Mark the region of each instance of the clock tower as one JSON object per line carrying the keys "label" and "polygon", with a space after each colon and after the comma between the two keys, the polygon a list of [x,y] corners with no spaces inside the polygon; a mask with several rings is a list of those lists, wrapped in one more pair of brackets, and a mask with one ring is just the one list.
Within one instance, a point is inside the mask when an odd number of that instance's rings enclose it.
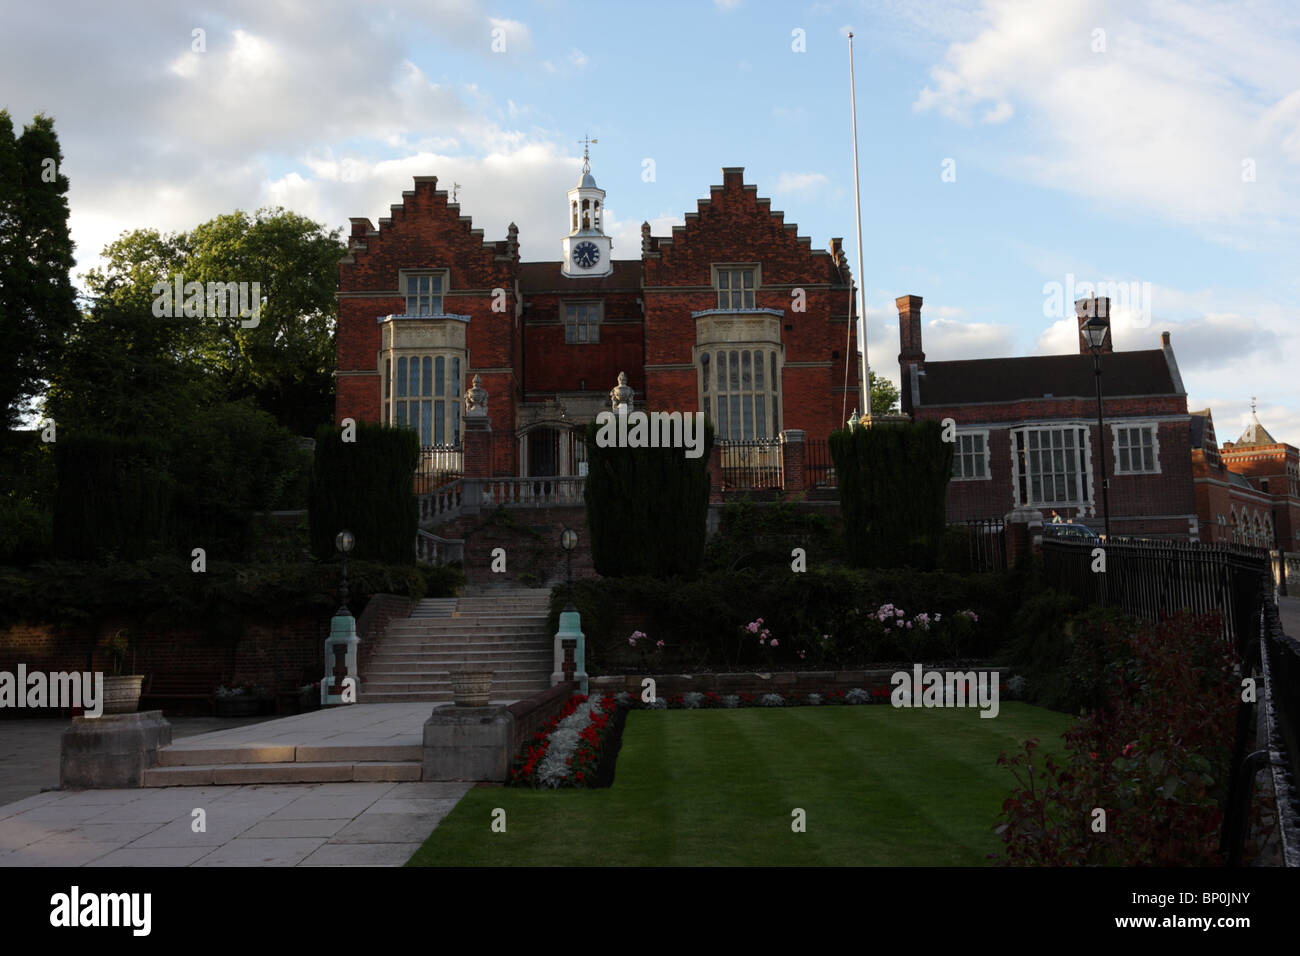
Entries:
{"label": "clock tower", "polygon": [[609,276],[612,271],[611,251],[612,240],[603,233],[603,222],[605,191],[598,188],[590,172],[589,144],[597,141],[584,139],[584,156],[580,182],[568,191],[570,233],[562,239],[563,251],[562,273],[565,277],[576,278]]}

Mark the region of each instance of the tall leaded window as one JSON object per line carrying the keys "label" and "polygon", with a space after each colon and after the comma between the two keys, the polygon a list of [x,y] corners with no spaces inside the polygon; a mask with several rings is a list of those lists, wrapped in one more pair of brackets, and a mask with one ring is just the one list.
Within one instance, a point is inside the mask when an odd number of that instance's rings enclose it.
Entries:
{"label": "tall leaded window", "polygon": [[718,295],[718,309],[730,310],[753,309],[755,305],[756,269],[752,267],[715,267]]}
{"label": "tall leaded window", "polygon": [[700,358],[702,411],[714,423],[716,436],[720,440],[747,440],[776,437],[780,431],[780,406],[776,354],[774,350],[765,348],[724,348],[701,352]]}
{"label": "tall leaded window", "polygon": [[406,300],[405,314],[409,316],[417,316],[440,315],[444,313],[443,297],[445,290],[445,272],[404,272],[405,286],[404,292]]}
{"label": "tall leaded window", "polygon": [[565,344],[587,344],[599,342],[600,302],[588,302],[586,303],[565,303]]}
{"label": "tall leaded window", "polygon": [[[454,355],[415,355],[397,357],[391,385],[393,395],[391,423],[416,430],[422,446],[459,444],[461,380],[461,359]],[[386,408],[385,419],[390,421]]]}
{"label": "tall leaded window", "polygon": [[952,478],[956,480],[985,479],[990,477],[988,462],[988,431],[979,432],[960,432],[956,434],[953,461]]}
{"label": "tall leaded window", "polygon": [[1088,445],[1088,429],[1082,425],[1030,427],[1013,431],[1013,451],[1020,503],[1030,506],[1056,506],[1079,507],[1089,501],[1089,484],[1086,469]]}

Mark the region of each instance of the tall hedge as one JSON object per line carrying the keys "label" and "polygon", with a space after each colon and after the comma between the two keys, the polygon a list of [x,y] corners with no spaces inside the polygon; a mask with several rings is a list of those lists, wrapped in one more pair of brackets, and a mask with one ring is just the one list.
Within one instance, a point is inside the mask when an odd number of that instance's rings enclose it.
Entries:
{"label": "tall hedge", "polygon": [[397,564],[414,563],[419,508],[414,493],[414,475],[419,455],[419,439],[415,430],[363,422],[356,425],[355,441],[344,442],[337,426],[323,426],[317,430],[309,509],[312,550],[319,559],[328,559],[337,554],[334,543],[336,534],[345,528],[353,533],[356,543],[351,557]]}
{"label": "tall hedge", "polygon": [[947,485],[951,477],[953,444],[942,440],[942,426],[935,421],[835,430],[828,440],[839,483],[846,549],[852,564],[874,567],[905,566],[930,570],[936,566],[945,527]]}
{"label": "tall hedge", "polygon": [[55,443],[56,489],[54,500],[53,533],[55,554],[58,558],[93,560],[104,558],[133,559],[149,554],[166,544],[174,485],[168,473],[164,448],[160,443],[148,438],[127,438],[87,433],[61,435]]}
{"label": "tall hedge", "polygon": [[600,427],[593,421],[588,427],[586,445],[589,469],[584,491],[594,567],[602,575],[616,577],[645,574],[657,577],[695,577],[703,558],[706,539],[710,481],[707,466],[713,439],[713,426],[706,422],[702,456],[688,459],[682,448],[601,447],[596,440]]}

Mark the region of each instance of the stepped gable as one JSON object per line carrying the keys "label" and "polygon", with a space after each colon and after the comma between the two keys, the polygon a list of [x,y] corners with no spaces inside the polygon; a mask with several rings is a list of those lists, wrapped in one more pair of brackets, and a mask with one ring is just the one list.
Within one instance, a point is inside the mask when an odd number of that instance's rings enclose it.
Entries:
{"label": "stepped gable", "polygon": [[483,230],[474,228],[471,216],[460,215],[461,204],[450,202],[448,191],[437,189],[437,176],[414,176],[414,189],[402,191],[402,203],[390,205],[390,216],[378,219],[378,230],[368,218],[352,218],[347,254],[339,260],[340,288],[398,288],[398,269],[411,267],[413,262],[435,262],[449,267],[451,288],[483,288],[486,278],[501,279],[489,285],[504,285],[518,259],[517,228],[512,227],[506,240],[485,241]]}
{"label": "stepped gable", "polygon": [[647,223],[642,226],[642,248],[647,286],[681,285],[690,275],[699,286],[712,284],[710,269],[719,248],[746,248],[746,258],[763,262],[763,283],[807,283],[810,273],[829,284],[844,281],[837,269],[836,256],[831,252],[812,249],[810,237],[798,235],[798,225],[784,222],[784,212],[771,210],[771,198],[757,196],[757,185],[743,183],[743,167],[723,167],[723,184],[710,186],[710,197],[697,201],[697,212],[684,214],[685,225],[673,227],[671,237],[652,237]]}

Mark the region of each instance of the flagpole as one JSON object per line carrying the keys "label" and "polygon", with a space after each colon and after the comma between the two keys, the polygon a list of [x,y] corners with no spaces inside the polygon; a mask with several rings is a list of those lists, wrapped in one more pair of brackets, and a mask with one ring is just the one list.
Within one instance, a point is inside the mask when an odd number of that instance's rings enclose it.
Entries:
{"label": "flagpole", "polygon": [[871,411],[868,395],[869,389],[869,365],[866,329],[866,321],[861,214],[859,184],[858,143],[856,111],[853,45],[853,33],[849,31],[850,83],[853,147],[855,206],[857,235],[857,261],[858,267],[857,278],[859,307],[858,312],[861,322],[861,335],[860,339],[861,361],[859,370],[860,378],[860,417],[870,419]]}

